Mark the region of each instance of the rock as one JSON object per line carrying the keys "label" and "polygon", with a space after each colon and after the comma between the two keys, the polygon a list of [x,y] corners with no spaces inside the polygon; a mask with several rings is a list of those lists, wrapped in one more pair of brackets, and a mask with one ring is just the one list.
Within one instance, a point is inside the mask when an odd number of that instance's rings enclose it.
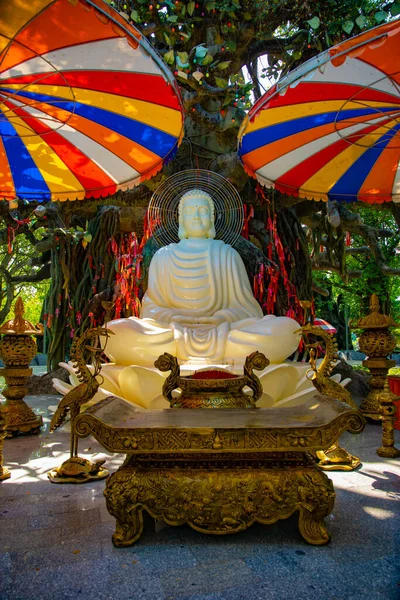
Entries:
{"label": "rock", "polygon": [[32,375],[27,381],[28,395],[34,395],[53,394],[57,393],[53,386],[52,378],[57,378],[62,381],[69,382],[69,375],[68,371],[63,368],[58,369],[40,376],[36,375]]}
{"label": "rock", "polygon": [[368,372],[353,369],[345,360],[341,359],[332,371],[332,375],[339,373],[343,379],[350,378],[351,380],[345,388],[354,396],[359,397],[366,397],[370,391],[368,381],[371,376]]}

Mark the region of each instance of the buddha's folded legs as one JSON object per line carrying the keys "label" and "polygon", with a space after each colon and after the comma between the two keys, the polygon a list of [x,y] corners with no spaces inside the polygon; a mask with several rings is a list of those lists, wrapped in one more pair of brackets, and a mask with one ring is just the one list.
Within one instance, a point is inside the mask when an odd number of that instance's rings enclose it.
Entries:
{"label": "buddha's folded legs", "polygon": [[118,319],[108,323],[108,328],[115,334],[108,339],[105,351],[110,359],[117,364],[126,366],[135,365],[152,368],[156,359],[165,352],[176,355],[181,363],[196,358],[201,358],[208,362],[225,360],[229,362],[244,363],[246,357],[256,350],[265,354],[271,363],[281,363],[296,350],[299,342],[298,323],[291,318],[268,315],[259,320],[253,319],[231,324],[224,323],[216,327],[200,326],[196,328],[181,326],[169,326],[150,319],[140,319],[133,317],[126,319]]}
{"label": "buddha's folded legs", "polygon": [[228,335],[225,352],[225,360],[231,361],[234,360],[244,361],[247,356],[256,350],[263,353],[269,359],[271,363],[278,364],[283,362],[297,349],[300,339],[299,333],[294,333],[300,329],[298,323],[293,319],[286,317],[276,317],[272,315],[268,315],[253,324],[239,329],[235,328],[235,323]]}
{"label": "buddha's folded legs", "polygon": [[176,345],[173,332],[170,327],[166,328],[155,321],[130,317],[131,318],[119,319],[110,321],[107,326],[114,334],[108,338],[105,352],[108,358],[117,364],[126,366],[133,365],[138,365],[148,367],[154,367],[154,362],[164,351],[174,355],[176,351]]}

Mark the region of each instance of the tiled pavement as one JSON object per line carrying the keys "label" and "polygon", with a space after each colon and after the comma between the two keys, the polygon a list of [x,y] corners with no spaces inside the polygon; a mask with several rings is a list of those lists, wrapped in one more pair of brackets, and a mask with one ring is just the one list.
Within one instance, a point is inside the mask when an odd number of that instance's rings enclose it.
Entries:
{"label": "tiled pavement", "polygon": [[[374,453],[380,442],[380,424],[369,424],[361,436],[343,435],[342,442],[346,448],[363,459],[363,469],[352,473],[330,473],[338,493],[334,511],[327,519],[333,542],[323,547],[314,547],[305,543],[298,532],[295,517],[271,526],[255,525],[243,533],[231,536],[205,536],[185,526],[173,528],[159,522],[155,528],[150,519],[141,539],[131,548],[115,549],[110,541],[115,521],[107,512],[103,495],[104,481],[79,485],[55,485],[48,482],[46,472],[67,458],[69,437],[66,431],[48,434],[48,406],[56,406],[57,396],[28,397],[28,403],[44,415],[46,426],[39,436],[27,436],[6,440],[4,450],[5,463],[12,471],[12,478],[0,484],[0,600],[112,599],[153,600],[379,600],[400,598],[400,460],[383,460]],[[107,467],[115,471],[123,457],[107,455],[96,442],[89,438],[80,441],[80,454],[107,458]],[[400,447],[400,432],[395,432]]]}

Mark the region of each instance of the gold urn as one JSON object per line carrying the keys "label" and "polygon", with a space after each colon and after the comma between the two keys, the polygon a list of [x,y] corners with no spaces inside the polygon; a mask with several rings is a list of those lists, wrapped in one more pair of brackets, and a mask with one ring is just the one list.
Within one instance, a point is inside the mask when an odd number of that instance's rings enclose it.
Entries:
{"label": "gold urn", "polygon": [[37,353],[37,346],[33,335],[43,335],[43,329],[41,325],[35,326],[23,317],[24,313],[24,305],[22,299],[18,298],[16,302],[14,311],[15,317],[3,324],[0,328],[1,339],[0,344],[0,357],[6,367],[0,369],[0,374],[4,376],[6,383],[3,394],[6,399],[7,417],[7,435],[9,436],[20,433],[37,433],[43,423],[42,417],[35,414],[32,410],[23,400],[27,393],[26,382],[28,377],[32,374],[32,369],[28,366]]}

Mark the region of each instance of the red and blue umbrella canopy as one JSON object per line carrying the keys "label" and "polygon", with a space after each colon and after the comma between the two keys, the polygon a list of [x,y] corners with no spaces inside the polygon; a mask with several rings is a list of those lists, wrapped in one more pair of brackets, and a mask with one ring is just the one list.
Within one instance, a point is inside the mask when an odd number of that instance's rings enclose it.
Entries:
{"label": "red and blue umbrella canopy", "polygon": [[335,327],[325,320],[320,318],[314,318],[313,325],[321,328],[325,331],[332,334],[336,334],[338,332],[337,331]]}
{"label": "red and blue umbrella canopy", "polygon": [[297,68],[275,85],[252,107],[239,132],[239,155],[247,172],[267,187],[273,187],[286,194],[315,200],[362,201],[369,203],[391,201],[400,202],[400,20],[369,30],[326,51]]}
{"label": "red and blue umbrella canopy", "polygon": [[18,4],[1,0],[0,39],[0,198],[12,200],[18,197],[39,202],[107,196],[138,184],[154,175],[174,154],[183,136],[183,111],[178,87],[170,71],[147,41],[113,9],[101,0],[33,0]]}

